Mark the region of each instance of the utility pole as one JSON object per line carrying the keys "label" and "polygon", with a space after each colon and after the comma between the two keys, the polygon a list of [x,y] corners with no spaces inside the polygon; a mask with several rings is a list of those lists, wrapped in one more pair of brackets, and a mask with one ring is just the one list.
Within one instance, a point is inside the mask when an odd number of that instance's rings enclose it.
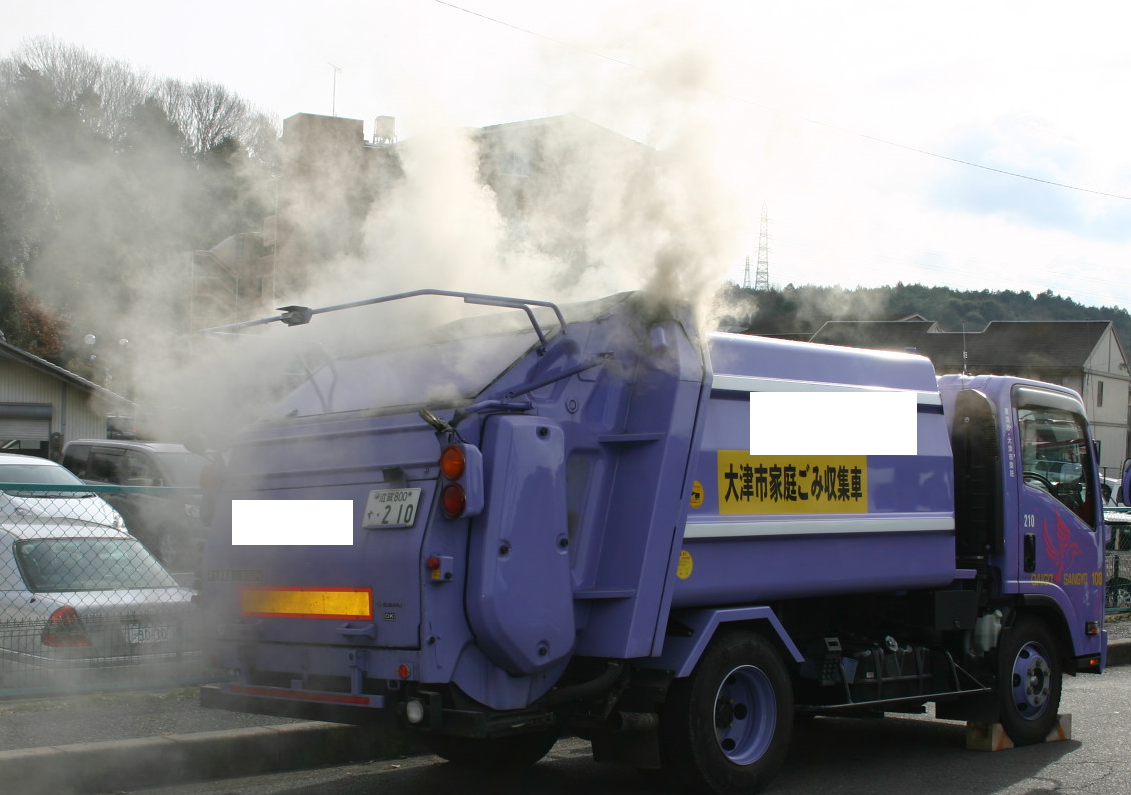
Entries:
{"label": "utility pole", "polygon": [[332,99],[332,116],[336,117],[336,82],[337,74],[342,71],[342,68],[335,65],[329,62],[326,63],[331,66],[333,70]]}
{"label": "utility pole", "polygon": [[[754,287],[754,291],[769,291],[769,284],[768,241],[769,237],[768,228],[768,211],[765,201],[762,206],[761,215],[757,269]],[[749,257],[747,263],[747,284],[749,281]]]}

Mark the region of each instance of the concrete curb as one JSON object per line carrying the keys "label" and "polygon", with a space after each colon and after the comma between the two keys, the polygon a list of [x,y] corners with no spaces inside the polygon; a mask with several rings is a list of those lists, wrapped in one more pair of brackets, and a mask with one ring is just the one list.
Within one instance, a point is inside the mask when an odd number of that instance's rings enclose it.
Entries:
{"label": "concrete curb", "polygon": [[21,795],[78,795],[82,793],[127,790],[188,781],[241,776],[384,758],[383,747],[390,744],[375,732],[365,728],[321,722],[306,722],[272,726],[183,734],[16,750],[0,752],[0,781],[19,781]]}
{"label": "concrete curb", "polygon": [[[403,748],[376,730],[333,723],[305,722],[261,727],[24,749],[0,752],[0,782],[20,782],[20,795],[81,795],[85,793],[117,791],[214,778],[225,778],[403,756]],[[1131,639],[1111,642],[1106,663],[1110,666],[1131,665]]]}
{"label": "concrete curb", "polygon": [[1107,666],[1122,666],[1131,664],[1131,640],[1118,640],[1120,641],[1109,642],[1108,652],[1106,662]]}

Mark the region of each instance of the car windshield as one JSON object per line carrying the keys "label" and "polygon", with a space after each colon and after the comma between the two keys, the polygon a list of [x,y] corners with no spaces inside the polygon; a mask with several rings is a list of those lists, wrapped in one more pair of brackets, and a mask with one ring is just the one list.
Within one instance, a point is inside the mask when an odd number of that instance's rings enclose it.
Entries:
{"label": "car windshield", "polygon": [[[67,486],[85,485],[80,479],[64,467],[38,463],[0,463],[0,484],[36,484],[52,486],[58,485]],[[37,489],[33,491],[5,489],[5,493],[24,497],[61,498],[80,498],[93,496],[90,492],[62,491],[57,492]]]}
{"label": "car windshield", "polygon": [[27,464],[19,463],[0,464],[0,483],[63,485],[83,485],[82,481],[64,467],[32,463]]}
{"label": "car windshield", "polygon": [[140,542],[132,538],[48,538],[17,541],[14,547],[17,562],[29,589],[33,591],[89,591],[177,587],[177,582],[148,551]]}
{"label": "car windshield", "polygon": [[199,487],[201,471],[207,462],[204,457],[190,452],[179,453],[173,452],[157,453],[164,470],[169,475],[169,481],[165,485],[180,487]]}

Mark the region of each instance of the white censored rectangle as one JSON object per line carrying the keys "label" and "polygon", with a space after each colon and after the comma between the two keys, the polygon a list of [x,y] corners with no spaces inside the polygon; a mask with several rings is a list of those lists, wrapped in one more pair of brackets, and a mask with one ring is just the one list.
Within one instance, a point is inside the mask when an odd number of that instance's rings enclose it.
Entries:
{"label": "white censored rectangle", "polygon": [[349,500],[232,500],[232,545],[308,546],[353,545],[353,502]]}
{"label": "white censored rectangle", "polygon": [[917,451],[917,393],[904,391],[818,392],[750,392],[750,454],[773,455],[915,455]]}

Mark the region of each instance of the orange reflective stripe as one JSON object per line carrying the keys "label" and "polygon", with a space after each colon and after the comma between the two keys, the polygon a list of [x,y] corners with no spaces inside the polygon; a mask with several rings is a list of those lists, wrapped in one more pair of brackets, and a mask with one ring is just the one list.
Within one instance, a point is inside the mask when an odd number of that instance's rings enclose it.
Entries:
{"label": "orange reflective stripe", "polygon": [[372,588],[252,587],[241,588],[241,610],[243,615],[252,616],[340,619],[372,619]]}

